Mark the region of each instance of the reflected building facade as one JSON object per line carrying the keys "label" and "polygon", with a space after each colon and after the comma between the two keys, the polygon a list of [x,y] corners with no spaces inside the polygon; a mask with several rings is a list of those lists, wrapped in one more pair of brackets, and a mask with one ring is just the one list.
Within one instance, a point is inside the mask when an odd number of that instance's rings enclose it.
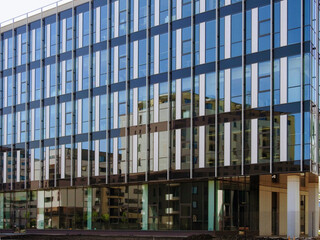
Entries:
{"label": "reflected building facade", "polygon": [[78,0],[69,2],[62,1],[40,11],[1,25],[0,52],[0,166],[0,231],[11,231],[18,228],[33,231],[50,229],[79,230],[206,230],[213,232],[250,231],[257,235],[316,236],[319,227],[318,187],[319,157],[319,0]]}

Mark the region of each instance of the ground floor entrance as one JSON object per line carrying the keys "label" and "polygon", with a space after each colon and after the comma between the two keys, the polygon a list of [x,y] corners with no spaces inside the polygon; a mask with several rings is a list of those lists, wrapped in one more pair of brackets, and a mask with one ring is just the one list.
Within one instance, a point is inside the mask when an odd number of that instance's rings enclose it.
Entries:
{"label": "ground floor entrance", "polygon": [[21,229],[58,230],[143,230],[156,231],[181,230],[227,232],[239,232],[243,231],[254,232],[258,235],[265,236],[278,235],[294,237],[305,235],[313,236],[317,235],[319,226],[318,177],[310,174],[294,174],[290,175],[266,175],[246,177],[223,178],[198,181],[183,181],[141,184],[128,184],[116,186],[110,186],[106,185],[90,187],[58,188],[33,191],[5,192],[0,194],[0,230]]}

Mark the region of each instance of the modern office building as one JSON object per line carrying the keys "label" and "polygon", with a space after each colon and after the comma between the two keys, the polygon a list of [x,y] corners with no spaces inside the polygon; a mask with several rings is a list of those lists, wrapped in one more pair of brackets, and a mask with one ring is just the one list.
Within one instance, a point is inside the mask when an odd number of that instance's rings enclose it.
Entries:
{"label": "modern office building", "polygon": [[68,2],[61,2],[1,24],[0,54],[0,136],[1,153],[0,192],[0,231],[10,231],[16,228],[38,231],[49,229],[88,230],[134,229],[139,230],[208,230],[213,232],[249,231],[259,235],[317,236],[319,225],[318,190],[319,154],[319,0],[92,0],[75,0]]}

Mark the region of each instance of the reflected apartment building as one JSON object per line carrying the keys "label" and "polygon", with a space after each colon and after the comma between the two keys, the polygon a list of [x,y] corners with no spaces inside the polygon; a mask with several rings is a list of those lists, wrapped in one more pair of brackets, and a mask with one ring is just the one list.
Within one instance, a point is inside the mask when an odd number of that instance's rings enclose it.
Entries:
{"label": "reflected apartment building", "polygon": [[318,190],[319,156],[319,0],[76,0],[61,2],[0,25],[0,168],[0,232],[12,231],[19,228],[28,231],[65,230],[117,230],[166,231],[175,230],[220,232],[248,231],[258,235],[317,236],[319,225]]}

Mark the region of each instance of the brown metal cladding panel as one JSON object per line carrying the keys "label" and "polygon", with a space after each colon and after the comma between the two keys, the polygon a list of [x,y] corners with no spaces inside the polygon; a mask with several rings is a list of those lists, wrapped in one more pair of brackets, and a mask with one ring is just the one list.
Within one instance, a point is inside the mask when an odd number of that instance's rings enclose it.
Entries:
{"label": "brown metal cladding panel", "polygon": [[106,182],[106,176],[95,176],[90,178],[90,183],[93,184],[105,184]]}
{"label": "brown metal cladding panel", "polygon": [[217,176],[219,177],[223,177],[240,176],[241,174],[241,165],[237,165],[235,166],[219,167],[218,166]]}
{"label": "brown metal cladding panel", "polygon": [[134,135],[145,134],[146,132],[146,125],[139,125],[137,126],[133,126],[129,127],[129,134],[130,136]]}
{"label": "brown metal cladding panel", "polygon": [[157,172],[150,172],[148,176],[148,180],[151,181],[167,180],[167,171],[165,170]]}
{"label": "brown metal cladding panel", "polygon": [[180,129],[190,127],[190,118],[186,119],[173,120],[171,123],[171,127],[172,131],[174,129]]}
{"label": "brown metal cladding panel", "polygon": [[296,161],[280,162],[278,162],[273,164],[273,172],[276,173],[284,173],[288,172],[289,173],[296,172],[300,172],[300,160]]}
{"label": "brown metal cladding panel", "polygon": [[16,182],[18,183],[14,183],[14,190],[20,191],[18,190],[24,190],[24,183],[22,182]]}
{"label": "brown metal cladding panel", "polygon": [[202,116],[196,117],[193,119],[193,122],[194,126],[201,126],[213,124],[215,123],[215,115],[210,115],[206,116]]}
{"label": "brown metal cladding panel", "polygon": [[69,187],[70,185],[70,179],[59,179],[57,182],[57,186],[60,187]]}
{"label": "brown metal cladding panel", "polygon": [[247,175],[255,175],[266,174],[270,173],[270,164],[268,163],[262,163],[264,164],[259,163],[261,164],[255,164],[245,165],[244,170],[244,174]]}
{"label": "brown metal cladding panel", "polygon": [[202,168],[200,169],[194,169],[193,173],[193,177],[196,178],[210,178],[215,177],[215,169],[213,168]]}
{"label": "brown metal cladding panel", "polygon": [[184,170],[171,170],[170,173],[170,179],[190,179],[190,170],[188,169]]}
{"label": "brown metal cladding panel", "polygon": [[232,112],[222,113],[218,115],[218,123],[222,123],[236,121],[240,121],[241,119],[241,111],[235,111],[237,112]]}
{"label": "brown metal cladding panel", "polygon": [[159,132],[167,131],[167,127],[168,123],[166,120],[165,122],[155,123],[151,123],[150,126],[150,133]]}
{"label": "brown metal cladding panel", "polygon": [[120,131],[120,137],[122,137],[126,136],[126,129],[125,128],[121,128]]}
{"label": "brown metal cladding panel", "polygon": [[30,189],[33,190],[37,190],[39,187],[39,181],[31,181],[30,184]]}
{"label": "brown metal cladding panel", "polygon": [[142,183],[140,182],[145,182],[145,173],[141,173],[137,174],[129,174],[129,182],[138,182]]}
{"label": "brown metal cladding panel", "polygon": [[75,186],[87,186],[88,184],[88,178],[86,177],[83,177],[79,178],[75,178],[74,182]]}
{"label": "brown metal cladding panel", "polygon": [[125,181],[124,175],[111,175],[110,177],[109,175],[109,180],[111,181],[109,181],[111,184],[116,183],[124,183]]}

